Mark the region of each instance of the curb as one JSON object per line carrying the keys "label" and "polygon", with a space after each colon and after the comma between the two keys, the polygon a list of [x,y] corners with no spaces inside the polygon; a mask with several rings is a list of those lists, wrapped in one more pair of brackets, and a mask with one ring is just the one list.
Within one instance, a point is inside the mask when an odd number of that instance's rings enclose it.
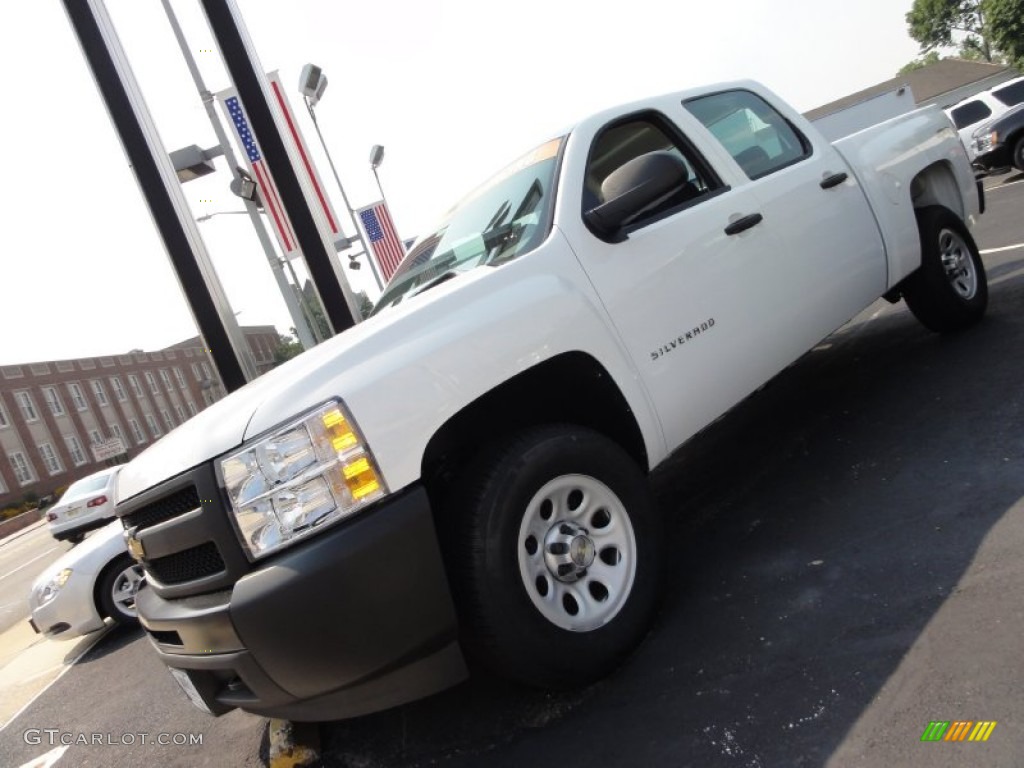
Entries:
{"label": "curb", "polygon": [[269,745],[268,768],[309,768],[319,761],[319,731],[315,723],[293,723],[287,720],[271,719],[268,726],[269,736]]}

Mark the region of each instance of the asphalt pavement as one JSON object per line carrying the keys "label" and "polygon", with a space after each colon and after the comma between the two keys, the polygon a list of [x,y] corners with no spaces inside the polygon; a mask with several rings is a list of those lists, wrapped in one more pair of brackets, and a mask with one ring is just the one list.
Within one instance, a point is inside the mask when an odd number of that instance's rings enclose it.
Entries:
{"label": "asphalt pavement", "polygon": [[[990,274],[990,306],[986,321],[965,333],[942,338],[923,329],[902,305],[874,305],[689,444],[655,474],[655,490],[672,523],[668,588],[657,622],[643,645],[622,669],[594,687],[567,694],[544,693],[478,678],[428,700],[360,719],[322,725],[323,765],[368,768],[499,766],[691,766],[702,768],[793,766],[1021,766],[1024,753],[1024,671],[1019,663],[1024,627],[1024,404],[1020,382],[1024,367],[1024,175],[989,180],[988,211],[976,233]],[[30,742],[31,729],[53,728],[77,734],[171,734],[202,735],[203,745],[71,745],[56,765],[258,766],[266,750],[266,720],[236,712],[214,720],[191,708],[137,630],[113,632],[0,733],[0,765],[20,766],[57,746]],[[996,721],[985,743],[921,742],[931,721]]]}

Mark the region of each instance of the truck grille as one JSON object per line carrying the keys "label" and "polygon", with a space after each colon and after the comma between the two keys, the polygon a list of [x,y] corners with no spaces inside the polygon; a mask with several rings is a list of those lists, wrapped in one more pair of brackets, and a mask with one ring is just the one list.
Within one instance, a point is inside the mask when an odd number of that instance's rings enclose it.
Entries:
{"label": "truck grille", "polygon": [[148,561],[146,567],[158,581],[166,585],[179,584],[218,574],[225,570],[225,564],[214,542],[208,542],[201,545]]}
{"label": "truck grille", "polygon": [[204,463],[119,504],[118,513],[126,530],[133,530],[144,550],[143,566],[151,577],[150,586],[164,599],[192,597],[230,588],[251,569],[226,509],[213,464]]}
{"label": "truck grille", "polygon": [[153,502],[131,513],[124,518],[124,525],[126,529],[136,528],[142,530],[190,511],[200,506],[198,493],[195,486],[188,486],[168,496]]}

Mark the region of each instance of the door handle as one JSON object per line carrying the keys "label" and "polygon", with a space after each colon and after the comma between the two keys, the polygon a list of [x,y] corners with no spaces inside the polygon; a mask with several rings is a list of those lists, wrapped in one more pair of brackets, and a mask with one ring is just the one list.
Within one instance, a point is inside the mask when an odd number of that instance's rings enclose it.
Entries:
{"label": "door handle", "polygon": [[829,175],[820,182],[821,189],[830,189],[843,183],[848,177],[847,172],[841,172]]}
{"label": "door handle", "polygon": [[734,235],[742,232],[755,226],[763,220],[762,214],[758,213],[754,213],[740,218],[729,224],[724,230],[727,235]]}

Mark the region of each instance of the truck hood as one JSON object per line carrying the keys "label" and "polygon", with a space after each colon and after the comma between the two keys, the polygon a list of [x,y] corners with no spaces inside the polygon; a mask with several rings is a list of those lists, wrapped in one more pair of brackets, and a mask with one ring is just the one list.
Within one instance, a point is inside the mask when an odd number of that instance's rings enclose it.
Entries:
{"label": "truck hood", "polygon": [[119,500],[126,500],[152,487],[229,451],[248,439],[276,426],[334,397],[348,397],[351,382],[359,381],[361,391],[372,390],[373,379],[386,373],[373,362],[383,354],[398,355],[417,333],[423,334],[423,314],[434,320],[452,311],[466,300],[461,294],[493,272],[493,267],[478,267],[424,293],[406,300],[303,353],[263,375],[198,413],[145,450],[123,468],[119,477]]}

